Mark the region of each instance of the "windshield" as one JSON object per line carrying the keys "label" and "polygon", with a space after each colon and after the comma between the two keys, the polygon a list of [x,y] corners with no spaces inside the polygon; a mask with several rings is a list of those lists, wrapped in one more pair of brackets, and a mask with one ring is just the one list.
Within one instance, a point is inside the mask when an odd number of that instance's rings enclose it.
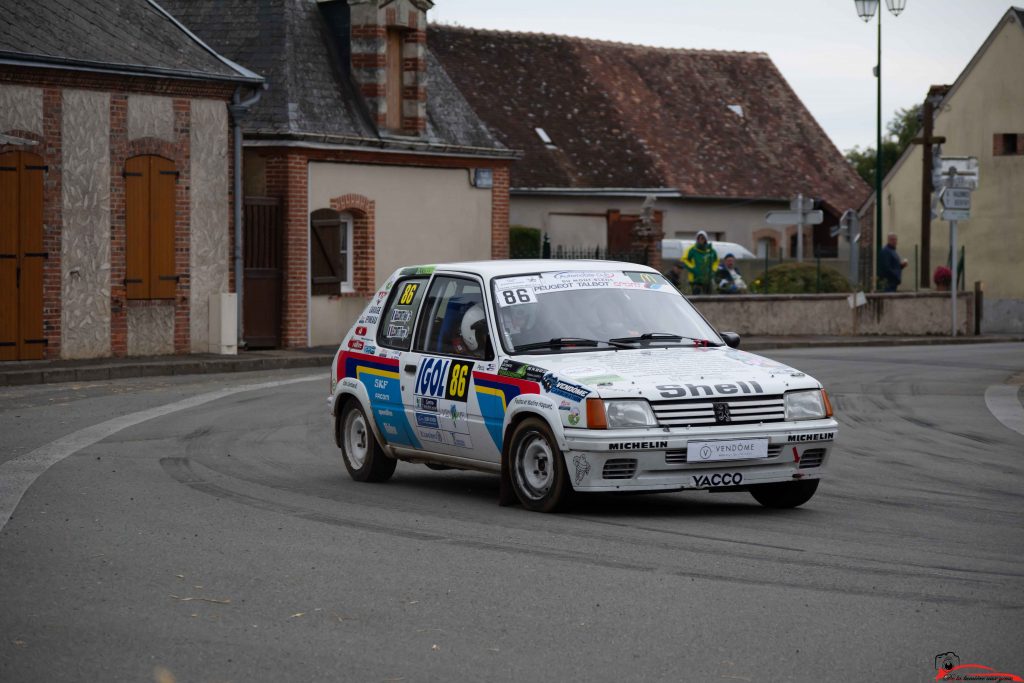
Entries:
{"label": "windshield", "polygon": [[584,348],[629,348],[654,345],[690,345],[707,341],[715,345],[724,343],[715,331],[666,279],[656,273],[621,271],[561,271],[494,279],[492,287],[502,345],[507,353],[554,352]]}

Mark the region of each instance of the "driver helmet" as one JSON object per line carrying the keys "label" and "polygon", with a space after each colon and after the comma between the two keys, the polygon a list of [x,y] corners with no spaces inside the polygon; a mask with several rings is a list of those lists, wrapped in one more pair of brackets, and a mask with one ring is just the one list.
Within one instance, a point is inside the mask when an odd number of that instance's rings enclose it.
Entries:
{"label": "driver helmet", "polygon": [[460,333],[463,342],[468,349],[475,352],[484,346],[487,332],[485,314],[483,309],[479,304],[475,304],[467,310],[462,319]]}

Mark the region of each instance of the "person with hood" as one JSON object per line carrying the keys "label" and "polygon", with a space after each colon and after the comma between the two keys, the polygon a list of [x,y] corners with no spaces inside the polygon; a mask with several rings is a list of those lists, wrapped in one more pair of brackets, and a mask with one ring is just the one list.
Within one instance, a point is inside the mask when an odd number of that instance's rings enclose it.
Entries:
{"label": "person with hood", "polygon": [[683,266],[687,271],[692,294],[708,294],[713,293],[713,276],[719,267],[719,259],[717,254],[708,239],[707,233],[702,230],[697,233],[695,244],[688,249],[683,256],[682,261]]}

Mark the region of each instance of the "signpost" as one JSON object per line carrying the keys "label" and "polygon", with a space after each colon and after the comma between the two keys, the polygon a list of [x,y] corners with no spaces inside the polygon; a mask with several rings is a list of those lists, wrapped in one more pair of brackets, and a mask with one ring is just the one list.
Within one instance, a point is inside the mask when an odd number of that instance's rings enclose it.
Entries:
{"label": "signpost", "polygon": [[933,184],[938,190],[938,199],[942,206],[941,218],[950,223],[951,298],[952,304],[952,336],[957,336],[957,299],[958,277],[957,240],[957,221],[970,219],[971,199],[971,192],[978,187],[978,163],[976,157],[942,157],[938,167],[933,170]]}
{"label": "signpost", "polygon": [[844,236],[849,243],[850,247],[849,281],[855,288],[859,288],[859,242],[861,235],[861,231],[858,214],[852,209],[847,209],[842,215],[838,224],[831,229],[830,233],[832,237]]}
{"label": "signpost", "polygon": [[803,262],[803,225],[816,225],[822,223],[824,219],[822,210],[813,210],[814,199],[810,198],[804,198],[801,193],[791,202],[789,211],[771,211],[766,213],[765,220],[767,225],[797,225],[797,261]]}

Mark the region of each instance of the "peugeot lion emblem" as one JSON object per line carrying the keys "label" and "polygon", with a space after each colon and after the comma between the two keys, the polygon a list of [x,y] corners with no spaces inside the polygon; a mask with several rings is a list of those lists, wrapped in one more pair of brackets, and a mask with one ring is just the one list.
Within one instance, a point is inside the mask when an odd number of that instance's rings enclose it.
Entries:
{"label": "peugeot lion emblem", "polygon": [[725,423],[731,423],[731,418],[730,410],[728,404],[724,402],[714,402],[713,405],[716,422],[720,424]]}

